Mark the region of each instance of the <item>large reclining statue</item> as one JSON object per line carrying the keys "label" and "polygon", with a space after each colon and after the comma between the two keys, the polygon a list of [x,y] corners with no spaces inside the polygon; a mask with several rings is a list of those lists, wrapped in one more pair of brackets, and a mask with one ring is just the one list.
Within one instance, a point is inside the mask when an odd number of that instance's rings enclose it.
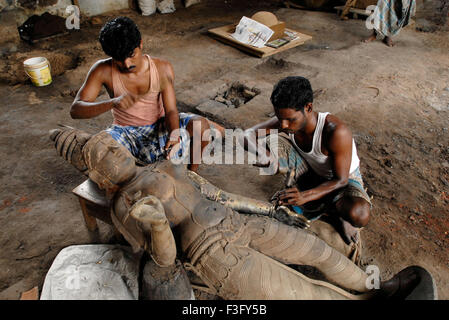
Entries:
{"label": "large reclining statue", "polygon": [[[257,201],[228,199],[215,195],[222,203],[210,200],[213,187],[200,177],[181,166],[175,166],[169,160],[144,167],[136,166],[134,159],[127,149],[120,145],[105,131],[92,136],[71,128],[51,130],[51,136],[60,155],[86,174],[113,200],[111,215],[114,224],[133,248],[146,250],[160,267],[173,265],[177,257],[182,261],[185,268],[194,272],[215,294],[224,299],[364,299],[380,297],[404,298],[410,295],[428,273],[424,269],[417,267],[406,268],[392,279],[381,283],[380,290],[367,289],[367,274],[342,254],[308,231],[294,225],[288,225],[265,215],[273,210],[269,205],[265,206]],[[320,281],[309,278],[287,265],[307,265],[317,268],[328,281]],[[243,214],[231,209],[233,205],[249,213],[253,210],[256,215]]]}

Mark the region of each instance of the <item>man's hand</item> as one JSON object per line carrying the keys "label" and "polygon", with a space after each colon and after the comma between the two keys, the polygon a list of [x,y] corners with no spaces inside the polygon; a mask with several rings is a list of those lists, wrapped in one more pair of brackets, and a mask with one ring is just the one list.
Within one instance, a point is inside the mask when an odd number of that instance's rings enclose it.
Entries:
{"label": "man's hand", "polygon": [[133,106],[137,100],[138,100],[139,96],[128,93],[126,93],[116,98],[115,99],[114,106],[119,108],[125,110]]}
{"label": "man's hand", "polygon": [[280,191],[278,195],[279,197],[279,204],[282,205],[288,205],[299,206],[305,204],[307,201],[306,200],[300,191],[295,187],[291,188],[290,188]]}
{"label": "man's hand", "polygon": [[181,147],[180,138],[179,136],[178,138],[176,138],[168,140],[164,148],[166,156],[166,159],[171,159],[175,157],[178,153]]}

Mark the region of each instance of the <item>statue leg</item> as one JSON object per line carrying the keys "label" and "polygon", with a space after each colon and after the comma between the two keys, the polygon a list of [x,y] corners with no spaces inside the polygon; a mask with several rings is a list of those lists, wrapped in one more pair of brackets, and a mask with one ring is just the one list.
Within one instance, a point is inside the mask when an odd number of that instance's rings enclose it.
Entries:
{"label": "statue leg", "polygon": [[307,265],[315,267],[323,273],[326,277],[330,281],[344,288],[354,290],[358,292],[367,292],[366,282],[367,274],[346,257],[342,254],[311,233],[302,229],[289,226],[268,218],[247,216],[247,229],[251,235],[249,246],[258,251],[286,264]]}
{"label": "statue leg", "polygon": [[367,297],[363,295],[353,295],[338,287],[326,282],[311,279],[289,267],[251,248],[230,243],[222,244],[217,243],[209,248],[208,252],[195,261],[193,269],[207,283],[210,288],[214,288],[219,296],[224,299],[262,300],[266,299],[271,300],[327,300],[360,299]]}

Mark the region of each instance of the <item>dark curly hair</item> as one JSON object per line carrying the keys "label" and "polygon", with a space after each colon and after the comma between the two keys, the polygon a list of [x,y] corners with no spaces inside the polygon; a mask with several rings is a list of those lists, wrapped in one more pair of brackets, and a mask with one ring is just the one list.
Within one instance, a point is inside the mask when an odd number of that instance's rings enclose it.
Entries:
{"label": "dark curly hair", "polygon": [[304,106],[313,101],[313,93],[311,85],[308,79],[298,76],[290,76],[280,80],[274,87],[273,91],[270,98],[273,105],[275,109],[279,109],[286,108],[295,109],[296,111],[303,110]]}
{"label": "dark curly hair", "polygon": [[115,60],[122,62],[132,54],[135,48],[139,46],[141,41],[141,34],[137,26],[130,18],[121,16],[105,23],[100,32],[99,39],[104,52]]}

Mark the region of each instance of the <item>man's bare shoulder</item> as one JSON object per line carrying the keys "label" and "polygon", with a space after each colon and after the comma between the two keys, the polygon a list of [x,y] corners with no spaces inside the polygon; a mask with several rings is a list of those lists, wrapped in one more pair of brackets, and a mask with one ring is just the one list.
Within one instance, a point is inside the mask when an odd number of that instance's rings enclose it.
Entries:
{"label": "man's bare shoulder", "polygon": [[168,60],[156,57],[151,57],[151,58],[156,65],[159,66],[171,65],[171,64]]}
{"label": "man's bare shoulder", "polygon": [[349,127],[340,119],[334,115],[330,114],[326,117],[325,126],[325,131],[324,129],[328,141],[335,139],[339,140],[343,139],[345,140],[349,138],[353,139],[352,138],[352,133]]}
{"label": "man's bare shoulder", "polygon": [[166,60],[158,58],[152,58],[157,68],[160,79],[160,85],[161,91],[164,90],[172,85],[173,85],[175,76],[174,75],[174,71],[172,66],[170,62]]}
{"label": "man's bare shoulder", "polygon": [[171,63],[167,60],[159,58],[152,57],[152,59],[154,62],[159,72],[162,76],[169,75],[171,76],[173,72],[173,68]]}
{"label": "man's bare shoulder", "polygon": [[96,72],[101,73],[110,71],[112,67],[112,58],[107,58],[105,59],[101,59],[97,61],[93,64],[91,68],[91,72]]}

